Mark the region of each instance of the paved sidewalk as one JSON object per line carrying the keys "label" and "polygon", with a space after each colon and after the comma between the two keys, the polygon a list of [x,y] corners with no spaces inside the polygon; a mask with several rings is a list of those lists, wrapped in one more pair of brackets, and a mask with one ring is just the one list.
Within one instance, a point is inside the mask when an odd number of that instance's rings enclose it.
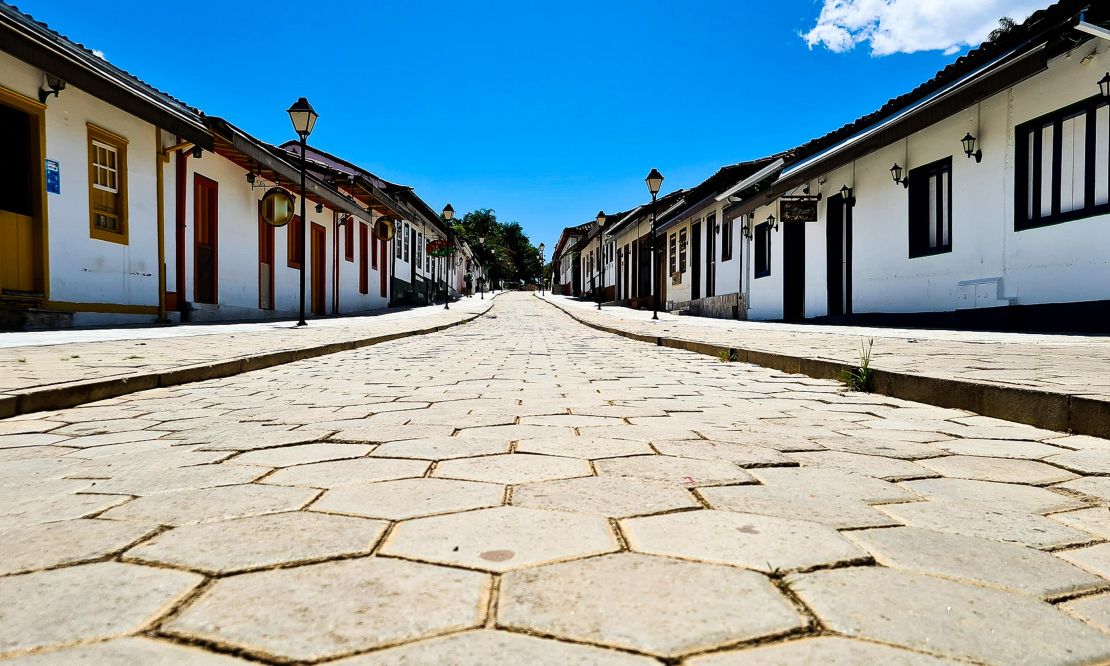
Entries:
{"label": "paved sidewalk", "polygon": [[89,405],[0,421],[0,662],[28,666],[71,664],[461,664],[581,664],[721,666],[736,664],[1089,664],[1110,662],[1110,440],[1059,433],[878,395],[844,392],[837,383],[637,342],[584,327],[528,294],[505,294],[486,316],[447,330],[218,379],[135,393]]}
{"label": "paved sidewalk", "polygon": [[[960,384],[1014,390],[1016,405],[1002,405],[997,416],[1022,420],[1022,411],[1037,425],[1065,429],[1069,426],[1083,432],[1083,423],[1066,424],[1058,400],[1048,400],[1044,406],[1036,405],[1036,393],[1083,403],[1085,418],[1104,417],[1099,435],[1110,434],[1110,337],[791,324],[710,319],[660,313],[660,321],[651,321],[652,312],[607,305],[598,313],[596,304],[563,296],[547,295],[545,299],[586,322],[639,336],[667,338],[786,357],[830,362],[855,367],[859,362],[861,345],[873,338],[872,368],[907,376],[943,380],[937,387],[917,383],[902,397],[930,401],[930,393],[944,405],[976,409],[977,405],[960,404]],[[971,400],[982,402],[982,396],[973,396]],[[815,366],[818,373],[830,368]],[[806,372],[805,366],[793,370]]]}
{"label": "paved sidewalk", "polygon": [[254,367],[261,367],[313,355],[368,342],[384,337],[407,334],[458,324],[490,308],[494,294],[487,294],[485,298],[462,298],[445,311],[442,305],[380,312],[362,316],[310,320],[308,327],[297,327],[294,321],[194,324],[176,326],[99,328],[0,334],[0,415],[29,412],[33,409],[75,405],[93,399],[160,385],[174,372],[183,381],[230,374]]}

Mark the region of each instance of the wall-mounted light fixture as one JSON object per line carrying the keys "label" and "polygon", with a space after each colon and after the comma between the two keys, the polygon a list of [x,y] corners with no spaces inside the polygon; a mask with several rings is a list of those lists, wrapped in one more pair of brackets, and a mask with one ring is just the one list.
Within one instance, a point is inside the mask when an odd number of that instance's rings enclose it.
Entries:
{"label": "wall-mounted light fixture", "polygon": [[1110,72],[1107,72],[1102,79],[1099,80],[1098,83],[1101,95],[1105,98],[1110,97]]}
{"label": "wall-mounted light fixture", "polygon": [[750,240],[753,234],[752,229],[752,225],[754,221],[754,215],[746,215],[741,218],[742,227],[741,225],[741,232],[743,237]]}
{"label": "wall-mounted light fixture", "polygon": [[850,205],[854,205],[855,201],[854,197],[853,188],[848,187],[847,185],[843,185],[839,192],[842,198],[843,203]]}
{"label": "wall-mounted light fixture", "polygon": [[246,182],[253,186],[256,180],[256,176],[253,172],[249,171],[246,175]]}
{"label": "wall-mounted light fixture", "polygon": [[322,203],[317,203],[315,207],[315,211],[318,213],[322,213],[324,207]]}
{"label": "wall-mounted light fixture", "polygon": [[58,77],[44,72],[43,81],[39,91],[39,99],[41,103],[45,104],[46,100],[50,95],[59,96],[60,91],[64,90],[66,86],[66,82]]}
{"label": "wall-mounted light fixture", "polygon": [[903,178],[904,168],[897,163],[895,163],[890,170],[891,175],[894,182],[901,185],[906,188],[908,188],[908,178]]}
{"label": "wall-mounted light fixture", "polygon": [[766,222],[771,230],[777,231],[779,227],[778,221],[773,214],[769,214],[766,220]]}
{"label": "wall-mounted light fixture", "polygon": [[203,155],[203,149],[198,146],[194,146],[191,154],[194,159],[200,159]]}
{"label": "wall-mounted light fixture", "polygon": [[975,157],[976,163],[980,163],[982,158],[982,150],[976,148],[977,138],[968,132],[961,140],[963,147],[963,149],[968,158]]}

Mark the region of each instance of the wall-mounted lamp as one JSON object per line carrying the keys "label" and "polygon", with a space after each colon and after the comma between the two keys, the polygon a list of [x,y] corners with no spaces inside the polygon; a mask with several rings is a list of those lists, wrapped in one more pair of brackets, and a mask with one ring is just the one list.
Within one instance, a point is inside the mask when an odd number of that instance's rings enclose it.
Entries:
{"label": "wall-mounted lamp", "polygon": [[60,91],[64,90],[66,86],[66,82],[58,77],[44,72],[43,79],[43,83],[40,88],[39,93],[39,99],[41,103],[45,104],[46,100],[50,95],[59,96]]}
{"label": "wall-mounted lamp", "polygon": [[770,214],[766,220],[766,222],[771,230],[777,231],[779,227],[778,221],[773,214]]}
{"label": "wall-mounted lamp", "polygon": [[1102,79],[1099,80],[1098,83],[1101,95],[1105,98],[1110,97],[1110,72],[1107,72]]}
{"label": "wall-mounted lamp", "polygon": [[203,155],[203,149],[198,146],[194,146],[191,154],[194,159],[200,159]]}
{"label": "wall-mounted lamp", "polygon": [[256,175],[252,172],[247,172],[246,177],[246,182],[253,186],[256,179]]}
{"label": "wall-mounted lamp", "polygon": [[980,163],[982,158],[982,149],[976,149],[977,138],[967,132],[961,141],[963,149],[968,158],[975,157],[976,163]]}
{"label": "wall-mounted lamp", "polygon": [[906,188],[908,188],[908,178],[903,178],[904,168],[897,163],[895,163],[890,170],[891,175],[894,182],[901,185]]}
{"label": "wall-mounted lamp", "polygon": [[847,185],[843,185],[839,192],[842,198],[843,202],[849,205],[854,205],[855,202],[853,188],[849,188]]}
{"label": "wall-mounted lamp", "polygon": [[323,204],[321,203],[317,203],[315,207],[315,211],[318,213],[322,213],[324,208]]}

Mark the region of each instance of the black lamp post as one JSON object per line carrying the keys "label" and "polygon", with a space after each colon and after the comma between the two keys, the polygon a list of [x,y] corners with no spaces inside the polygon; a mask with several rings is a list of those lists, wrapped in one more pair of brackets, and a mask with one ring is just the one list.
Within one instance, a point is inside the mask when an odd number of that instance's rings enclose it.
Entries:
{"label": "black lamp post", "polygon": [[295,130],[300,139],[300,170],[301,186],[300,191],[301,203],[300,207],[301,231],[302,235],[299,255],[300,265],[300,302],[298,326],[306,326],[305,313],[305,268],[309,226],[306,217],[305,193],[306,189],[306,141],[313,128],[318,116],[306,98],[301,97],[287,110]]}
{"label": "black lamp post", "polygon": [[[447,285],[448,274],[447,269],[448,268],[446,259],[445,257],[444,264],[445,292],[445,304],[444,309],[449,311],[449,289]],[[454,216],[454,208],[448,203],[444,208],[442,212],[443,217],[449,224]]]}
{"label": "black lamp post", "polygon": [[652,197],[652,223],[651,228],[652,240],[651,244],[653,265],[652,269],[656,274],[656,282],[654,286],[653,303],[653,320],[658,320],[658,312],[660,304],[660,294],[662,286],[662,275],[658,260],[658,239],[656,235],[656,215],[657,195],[661,187],[664,177],[657,169],[653,168],[645,179],[647,186]]}
{"label": "black lamp post", "polygon": [[545,244],[541,243],[538,248],[539,252],[540,273],[541,291],[541,296],[545,296],[545,280],[543,273],[545,263],[544,259],[545,251]]}
{"label": "black lamp post", "polygon": [[599,284],[597,310],[602,310],[602,293],[604,289],[605,244],[604,243],[604,227],[606,220],[606,216],[603,211],[599,211],[596,218],[599,230],[599,271],[600,275]]}
{"label": "black lamp post", "polygon": [[[486,280],[486,274],[485,265],[479,264],[482,268],[481,275],[479,278],[479,283],[481,294],[481,299],[484,300],[484,288]],[[479,239],[479,245],[484,251],[484,245],[485,237],[480,235]]]}

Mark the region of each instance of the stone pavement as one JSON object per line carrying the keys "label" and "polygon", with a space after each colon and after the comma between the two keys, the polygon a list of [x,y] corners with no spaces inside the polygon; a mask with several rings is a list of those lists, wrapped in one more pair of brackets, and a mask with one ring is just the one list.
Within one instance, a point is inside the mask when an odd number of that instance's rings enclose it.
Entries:
{"label": "stone pavement", "polygon": [[[658,337],[748,351],[780,369],[795,365],[799,359],[819,361],[799,369],[820,376],[836,376],[819,363],[858,366],[862,345],[873,338],[871,367],[903,381],[890,394],[947,406],[956,406],[1047,427],[1110,437],[1110,337],[795,324],[722,320],[660,313],[658,322],[651,319],[652,312],[607,305],[598,313],[596,303],[548,294],[545,299],[584,322],[638,336]],[[967,391],[968,387],[993,390],[986,395]],[[892,383],[889,376],[880,378],[879,383]]]}
{"label": "stone pavement", "polygon": [[453,329],[228,377],[135,393],[79,407],[0,420],[0,661],[4,664],[159,664],[332,663],[350,666],[377,664],[898,664],[1085,664],[1110,662],[1110,440],[1065,434],[876,395],[843,392],[837,383],[632,341],[586,328],[528,294],[505,294],[483,318]]}
{"label": "stone pavement", "polygon": [[[293,360],[281,355],[295,352],[302,357],[335,351],[336,347],[364,344],[382,336],[403,335],[456,324],[487,310],[495,294],[487,294],[485,299],[462,298],[445,311],[442,305],[380,312],[362,316],[310,320],[308,327],[296,327],[293,321],[218,324],[214,323],[158,327],[99,328],[0,334],[0,416],[62,406],[72,406],[94,399],[156,386],[199,378],[235,374],[243,370]],[[176,373],[179,380],[165,381]]]}

